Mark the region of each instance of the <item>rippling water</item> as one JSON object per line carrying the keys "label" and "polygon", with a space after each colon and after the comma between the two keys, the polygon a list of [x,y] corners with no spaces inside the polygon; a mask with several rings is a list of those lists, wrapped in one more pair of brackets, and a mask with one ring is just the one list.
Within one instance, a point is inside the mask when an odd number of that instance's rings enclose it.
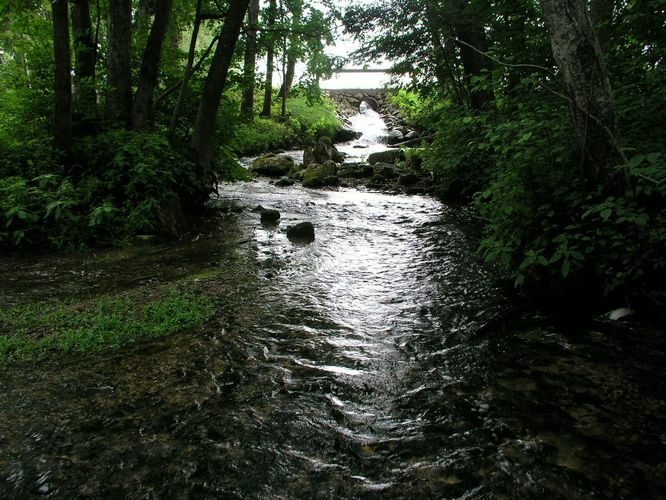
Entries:
{"label": "rippling water", "polygon": [[[9,278],[0,301],[39,299],[137,286],[152,278],[166,280],[212,268],[224,271],[208,292],[216,294],[219,314],[202,332],[186,332],[100,356],[60,357],[35,365],[13,365],[0,374],[0,498],[23,498],[42,495],[57,497],[208,498],[334,498],[393,497],[530,498],[659,497],[666,477],[666,399],[663,386],[664,341],[636,329],[615,330],[602,323],[574,326],[533,316],[503,328],[492,326],[510,305],[491,273],[479,264],[469,222],[458,212],[429,197],[387,195],[353,190],[315,191],[298,187],[278,188],[263,181],[223,186],[217,204],[246,207],[219,219],[192,242],[154,247],[127,259],[112,253],[94,276],[79,274],[81,257],[6,261],[0,269]],[[317,238],[311,245],[294,245],[286,239],[285,228],[304,219],[314,223]],[[262,226],[252,206],[280,209],[283,218],[277,227]]]}

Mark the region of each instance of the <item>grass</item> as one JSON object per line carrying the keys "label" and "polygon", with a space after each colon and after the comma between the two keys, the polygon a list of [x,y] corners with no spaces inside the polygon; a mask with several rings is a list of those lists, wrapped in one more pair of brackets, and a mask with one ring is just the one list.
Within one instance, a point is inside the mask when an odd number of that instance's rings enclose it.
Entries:
{"label": "grass", "polygon": [[[222,142],[232,152],[240,156],[259,154],[280,148],[288,149],[306,141],[316,139],[325,135],[333,138],[342,125],[337,116],[334,105],[326,99],[318,102],[309,103],[305,96],[295,95],[289,98],[287,102],[287,116],[283,119],[280,115],[280,100],[275,98],[272,116],[268,118],[256,116],[253,121],[240,121],[236,115],[236,110],[238,106],[235,102],[236,96],[230,93],[229,101],[233,103],[228,110],[223,111],[225,123],[234,124],[228,127],[228,132]],[[261,103],[261,99],[258,95],[256,103]]]}
{"label": "grass", "polygon": [[205,296],[171,290],[164,295],[141,304],[129,297],[113,298],[104,297],[85,304],[49,305],[18,305],[0,310],[0,365],[15,361],[28,361],[43,358],[48,352],[86,353],[119,348],[142,339],[158,337],[202,325],[212,315],[213,307],[210,300]]}

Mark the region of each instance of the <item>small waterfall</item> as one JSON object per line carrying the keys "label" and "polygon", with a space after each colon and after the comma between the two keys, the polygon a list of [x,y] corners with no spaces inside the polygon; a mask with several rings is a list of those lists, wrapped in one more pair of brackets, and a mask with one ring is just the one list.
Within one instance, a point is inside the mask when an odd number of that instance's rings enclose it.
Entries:
{"label": "small waterfall", "polygon": [[347,161],[358,161],[369,154],[373,152],[381,151],[386,149],[386,138],[389,132],[386,124],[380,115],[369,106],[366,102],[362,102],[359,108],[359,113],[350,117],[349,121],[352,129],[362,134],[359,138],[344,144],[337,145],[338,149],[348,155]]}

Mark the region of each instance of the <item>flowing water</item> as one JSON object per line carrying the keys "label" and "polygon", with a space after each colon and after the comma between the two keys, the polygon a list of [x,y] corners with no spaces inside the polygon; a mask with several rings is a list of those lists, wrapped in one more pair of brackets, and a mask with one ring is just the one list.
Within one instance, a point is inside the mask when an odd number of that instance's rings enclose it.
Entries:
{"label": "flowing water", "polygon": [[[512,306],[490,271],[478,263],[474,224],[461,212],[428,197],[392,195],[353,190],[313,191],[296,186],[282,189],[260,181],[223,186],[216,205],[245,207],[216,217],[190,241],[89,257],[4,258],[0,270],[7,278],[0,290],[0,303],[54,300],[144,286],[214,270],[221,274],[209,284],[218,304],[216,317],[201,331],[185,332],[102,355],[61,356],[33,365],[13,365],[0,373],[0,498],[54,497],[207,498],[450,498],[658,498],[666,480],[666,396],[663,384],[664,337],[632,328],[619,331],[603,321],[576,326],[531,315],[501,327],[499,320]],[[314,223],[317,239],[310,245],[296,245],[286,240],[285,227],[305,219]],[[282,216],[279,226],[261,226],[255,205],[280,209]],[[358,156],[368,153],[353,144],[345,147]]]}

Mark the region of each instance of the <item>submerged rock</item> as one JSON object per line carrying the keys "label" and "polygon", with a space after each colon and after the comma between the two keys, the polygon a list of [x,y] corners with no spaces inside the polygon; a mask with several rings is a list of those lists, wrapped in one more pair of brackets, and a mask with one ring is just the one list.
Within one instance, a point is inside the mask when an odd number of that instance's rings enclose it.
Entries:
{"label": "submerged rock", "polygon": [[271,153],[254,160],[250,168],[251,171],[261,175],[272,177],[279,177],[287,175],[291,171],[295,164],[293,158],[285,155],[278,155]]}
{"label": "submerged rock", "polygon": [[333,185],[331,179],[334,178],[337,172],[337,166],[335,162],[329,160],[321,164],[313,164],[307,167],[307,168],[303,173],[303,186],[312,188]]}
{"label": "submerged rock", "polygon": [[314,226],[309,222],[301,222],[287,229],[287,236],[290,241],[300,243],[308,243],[314,241],[315,237]]}

